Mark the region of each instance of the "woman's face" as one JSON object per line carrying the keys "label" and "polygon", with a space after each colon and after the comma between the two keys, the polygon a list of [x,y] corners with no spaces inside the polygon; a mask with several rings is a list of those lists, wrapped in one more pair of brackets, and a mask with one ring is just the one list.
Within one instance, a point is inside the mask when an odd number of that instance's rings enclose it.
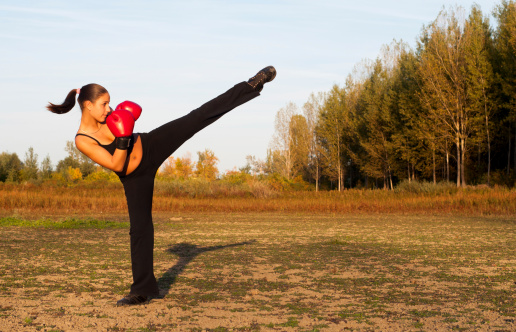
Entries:
{"label": "woman's face", "polygon": [[104,122],[109,111],[110,112],[111,110],[109,106],[110,98],[110,97],[109,93],[106,93],[102,95],[93,103],[89,102],[88,109],[92,117],[99,122]]}

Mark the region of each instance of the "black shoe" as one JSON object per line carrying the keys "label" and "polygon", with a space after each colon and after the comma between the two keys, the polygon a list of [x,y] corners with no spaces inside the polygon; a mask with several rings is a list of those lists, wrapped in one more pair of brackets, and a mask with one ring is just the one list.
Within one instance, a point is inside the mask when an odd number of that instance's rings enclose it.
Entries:
{"label": "black shoe", "polygon": [[150,302],[150,298],[147,296],[138,295],[134,294],[130,294],[121,299],[122,300],[117,301],[116,306],[125,306],[136,305],[145,304]]}
{"label": "black shoe", "polygon": [[248,80],[247,83],[254,89],[259,92],[263,89],[263,85],[268,82],[272,81],[275,77],[276,75],[276,71],[274,67],[272,66],[268,66],[260,71],[253,77]]}

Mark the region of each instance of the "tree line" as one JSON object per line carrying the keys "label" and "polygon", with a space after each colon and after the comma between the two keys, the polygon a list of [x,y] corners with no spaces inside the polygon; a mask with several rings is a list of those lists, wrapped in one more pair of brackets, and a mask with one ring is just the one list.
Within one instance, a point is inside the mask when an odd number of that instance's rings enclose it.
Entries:
{"label": "tree line", "polygon": [[26,153],[23,161],[14,153],[4,152],[0,153],[0,182],[19,182],[35,180],[43,180],[54,179],[74,181],[81,179],[101,169],[98,166],[77,150],[77,149],[72,141],[67,141],[65,151],[69,154],[54,167],[48,154],[40,164],[38,160],[39,156],[31,146]]}
{"label": "tree line", "polygon": [[514,186],[516,167],[516,2],[503,0],[492,12],[497,24],[494,28],[478,6],[472,6],[468,14],[462,7],[452,7],[442,10],[434,21],[422,27],[414,49],[399,40],[383,47],[380,55],[374,60],[364,60],[355,67],[342,86],[334,85],[330,91],[311,94],[301,110],[293,102],[278,110],[275,121],[275,130],[265,162],[268,171],[280,174],[288,179],[301,178],[315,184],[316,189],[322,187],[339,189],[357,187],[392,189],[400,181],[424,180],[433,182],[450,181],[461,187],[471,184],[502,184]]}
{"label": "tree line", "polygon": [[[14,153],[4,152],[0,153],[0,182],[16,182],[53,180],[64,184],[75,183],[84,180],[89,180],[94,181],[98,180],[113,181],[118,181],[116,174],[96,164],[78,150],[72,141],[67,141],[65,148],[67,155],[64,159],[59,161],[54,167],[48,155],[42,160],[41,164],[38,160],[39,157],[31,146],[26,153],[23,161]],[[198,157],[198,162],[193,162],[189,154],[176,158],[171,156],[163,164],[160,169],[159,176],[162,178],[185,180],[192,178],[200,178],[209,181],[215,180],[219,175],[219,171],[217,167],[218,159],[211,150],[207,149],[197,153]]]}

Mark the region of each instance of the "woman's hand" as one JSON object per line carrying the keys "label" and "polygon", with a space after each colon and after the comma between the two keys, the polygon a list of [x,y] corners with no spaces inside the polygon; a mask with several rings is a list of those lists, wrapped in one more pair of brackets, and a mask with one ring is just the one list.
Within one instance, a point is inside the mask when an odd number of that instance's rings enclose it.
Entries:
{"label": "woman's hand", "polygon": [[129,148],[132,137],[132,133],[134,128],[135,119],[130,111],[120,109],[120,110],[117,109],[109,114],[109,115],[106,119],[106,123],[109,129],[113,135],[117,138],[116,144],[116,148],[122,150],[126,150]]}

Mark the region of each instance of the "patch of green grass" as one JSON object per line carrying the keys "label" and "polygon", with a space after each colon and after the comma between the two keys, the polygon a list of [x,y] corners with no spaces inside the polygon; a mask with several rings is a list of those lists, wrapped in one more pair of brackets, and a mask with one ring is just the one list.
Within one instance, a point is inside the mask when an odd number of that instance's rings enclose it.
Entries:
{"label": "patch of green grass", "polygon": [[294,303],[288,303],[287,302],[286,307],[291,314],[296,315],[311,314],[309,315],[315,316],[318,314],[318,310],[316,308],[313,304],[311,305],[297,301],[292,302]]}
{"label": "patch of green grass", "polygon": [[415,310],[410,310],[409,313],[417,317],[424,318],[429,317],[440,316],[441,314],[441,313],[437,311],[425,310],[419,310],[413,309]]}
{"label": "patch of green grass", "polygon": [[320,324],[313,326],[313,329],[309,330],[307,330],[307,332],[309,331],[314,332],[318,332],[322,330],[320,329],[324,329],[329,328],[329,325],[325,324]]}
{"label": "patch of green grass", "polygon": [[299,322],[296,317],[288,317],[287,322],[279,324],[278,325],[278,326],[287,327],[297,327],[299,326]]}
{"label": "patch of green grass", "polygon": [[62,220],[45,219],[33,220],[28,220],[11,217],[6,217],[4,218],[0,218],[0,226],[6,227],[7,226],[13,226],[35,228],[69,229],[77,229],[92,228],[96,229],[115,228],[129,228],[129,222],[118,222],[93,219],[80,219],[70,218]]}
{"label": "patch of green grass", "polygon": [[413,325],[414,327],[420,329],[424,327],[424,323],[420,322],[415,322]]}
{"label": "patch of green grass", "polygon": [[225,327],[220,326],[214,329],[206,329],[206,331],[215,332],[226,332],[230,331],[229,329]]}
{"label": "patch of green grass", "polygon": [[13,307],[11,306],[4,306],[0,305],[0,312],[9,311],[13,309]]}
{"label": "patch of green grass", "polygon": [[26,317],[23,321],[24,324],[27,325],[32,325],[33,321],[33,318],[31,317]]}

